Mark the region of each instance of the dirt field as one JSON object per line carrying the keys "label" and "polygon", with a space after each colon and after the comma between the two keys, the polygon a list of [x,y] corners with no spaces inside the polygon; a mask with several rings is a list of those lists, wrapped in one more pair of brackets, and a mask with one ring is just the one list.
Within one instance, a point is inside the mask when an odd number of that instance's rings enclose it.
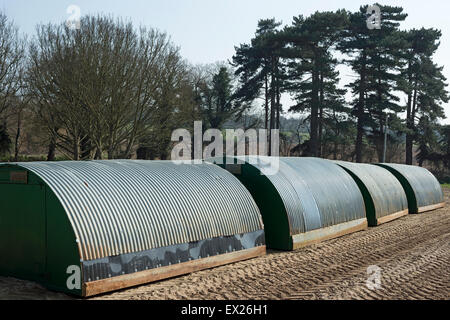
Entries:
{"label": "dirt field", "polygon": [[[264,257],[200,272],[186,276],[96,297],[95,299],[270,299],[450,299],[450,205],[444,209],[419,215],[411,215],[376,228],[329,241],[294,252],[271,252]],[[59,299],[70,298],[64,295],[52,293],[32,283],[0,277],[0,299]],[[369,289],[366,283],[369,277],[367,270],[369,266],[378,266],[381,270],[381,289]],[[447,204],[450,203],[450,188],[445,190]]]}

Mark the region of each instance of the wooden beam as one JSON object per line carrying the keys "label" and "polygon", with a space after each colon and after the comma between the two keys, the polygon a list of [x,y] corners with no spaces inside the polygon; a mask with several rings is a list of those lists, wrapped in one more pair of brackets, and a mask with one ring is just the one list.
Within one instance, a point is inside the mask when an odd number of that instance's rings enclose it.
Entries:
{"label": "wooden beam", "polygon": [[422,213],[424,212],[431,211],[445,207],[446,203],[444,202],[442,203],[441,203],[433,205],[422,207],[418,209],[418,213]]}
{"label": "wooden beam", "polygon": [[379,225],[390,222],[391,221],[407,215],[409,214],[409,210],[407,208],[406,210],[400,211],[396,213],[391,214],[387,216],[382,217],[377,219],[377,225]]}
{"label": "wooden beam", "polygon": [[198,271],[253,258],[260,256],[265,255],[266,251],[266,245],[253,248],[211,257],[194,260],[182,263],[129,274],[91,282],[83,283],[83,296],[86,297],[97,295],[108,292],[144,284],[178,276]]}
{"label": "wooden beam", "polygon": [[368,223],[366,218],[365,218],[333,226],[295,235],[292,236],[293,246],[293,250],[294,250],[323,241],[343,236],[352,233],[368,229]]}

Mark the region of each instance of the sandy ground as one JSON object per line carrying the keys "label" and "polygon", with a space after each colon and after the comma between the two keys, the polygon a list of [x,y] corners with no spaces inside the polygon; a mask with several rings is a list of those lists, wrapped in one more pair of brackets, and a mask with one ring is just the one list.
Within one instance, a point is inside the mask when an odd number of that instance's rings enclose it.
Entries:
{"label": "sandy ground", "polygon": [[[419,215],[410,215],[382,226],[329,241],[293,252],[270,252],[267,256],[196,273],[181,277],[100,296],[92,299],[126,299],[136,300],[159,299],[245,299],[423,299],[450,299],[450,205],[444,209]],[[65,295],[51,292],[33,283],[0,277],[0,299],[62,299],[71,298]],[[369,288],[366,283],[377,284],[372,274],[368,274],[368,269],[371,265],[380,268],[380,288]],[[450,189],[445,189],[446,201],[450,204]]]}

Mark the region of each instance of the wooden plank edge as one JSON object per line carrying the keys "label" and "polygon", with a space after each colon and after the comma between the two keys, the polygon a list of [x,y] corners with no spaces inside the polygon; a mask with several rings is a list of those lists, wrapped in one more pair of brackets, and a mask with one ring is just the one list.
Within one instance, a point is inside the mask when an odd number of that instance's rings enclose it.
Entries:
{"label": "wooden plank edge", "polygon": [[400,218],[409,214],[409,210],[407,208],[406,210],[400,211],[377,219],[377,225],[379,225],[390,222],[396,219]]}
{"label": "wooden plank edge", "polygon": [[443,203],[435,204],[436,205],[425,206],[418,209],[418,213],[423,213],[429,211],[431,211],[439,209],[445,207],[446,203],[444,201]]}
{"label": "wooden plank edge", "polygon": [[[293,244],[293,250],[299,249],[304,247],[324,241],[341,237],[348,234],[361,231],[368,229],[368,222],[366,218],[357,221],[357,225],[352,225],[353,221],[330,227],[311,231],[300,235],[292,236]],[[311,238],[308,240],[300,240],[306,237]],[[342,229],[338,231],[333,231],[339,228]],[[346,225],[350,225],[347,228]]]}
{"label": "wooden plank edge", "polygon": [[140,285],[191,273],[202,270],[250,259],[265,255],[266,253],[266,246],[260,246],[249,249],[242,250],[220,255],[190,261],[182,263],[129,274],[96,281],[88,282],[83,284],[83,296],[88,297],[122,289]]}

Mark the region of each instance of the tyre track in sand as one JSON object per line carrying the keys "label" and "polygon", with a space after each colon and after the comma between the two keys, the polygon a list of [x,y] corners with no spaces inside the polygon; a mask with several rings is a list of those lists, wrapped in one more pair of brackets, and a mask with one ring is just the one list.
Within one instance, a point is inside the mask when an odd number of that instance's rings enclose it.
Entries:
{"label": "tyre track in sand", "polygon": [[[450,211],[448,207],[440,210],[417,215],[410,215],[376,228],[335,239],[293,252],[271,252],[266,256],[251,260],[200,272],[179,278],[130,289],[98,297],[95,299],[329,299],[450,299],[450,279]],[[381,268],[382,289],[370,290],[366,284],[368,277],[367,268],[373,264]],[[446,198],[448,203],[450,192],[446,189]]]}

